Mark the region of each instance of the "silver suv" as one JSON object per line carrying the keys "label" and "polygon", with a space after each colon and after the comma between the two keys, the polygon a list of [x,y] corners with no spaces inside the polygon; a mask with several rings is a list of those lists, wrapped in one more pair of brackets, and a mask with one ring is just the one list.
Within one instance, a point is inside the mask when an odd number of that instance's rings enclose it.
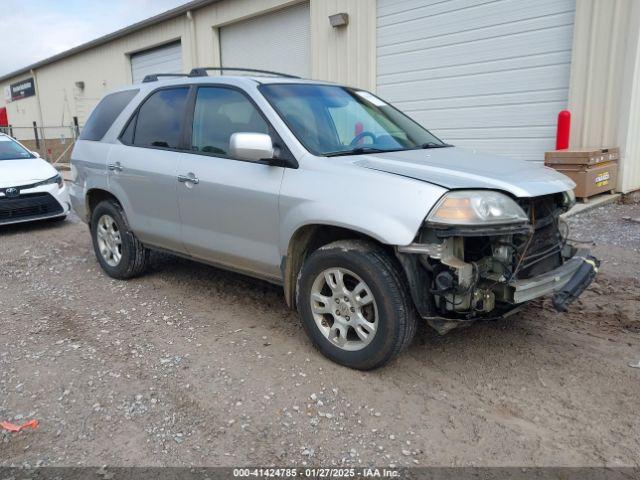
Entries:
{"label": "silver suv", "polygon": [[253,71],[253,76],[209,76],[203,68],[170,80],[152,76],[139,85],[126,87],[104,97],[92,113],[72,153],[71,199],[74,209],[89,225],[97,258],[107,275],[123,280],[144,272],[150,248],[162,250],[283,285],[285,302],[299,312],[305,330],[322,353],[338,363],[357,369],[372,369],[386,364],[411,342],[420,317],[440,333],[483,319],[498,319],[513,313],[530,300],[552,293],[554,306],[562,312],[589,284],[597,271],[598,260],[568,244],[568,226],[559,216],[574,204],[572,180],[539,164],[481,154],[446,144],[385,101],[361,89]]}

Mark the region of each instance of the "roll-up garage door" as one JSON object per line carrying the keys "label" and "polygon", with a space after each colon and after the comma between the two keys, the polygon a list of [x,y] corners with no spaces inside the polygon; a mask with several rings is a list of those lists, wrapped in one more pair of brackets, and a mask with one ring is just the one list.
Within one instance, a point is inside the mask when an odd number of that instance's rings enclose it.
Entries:
{"label": "roll-up garage door", "polygon": [[222,27],[220,33],[221,62],[223,66],[251,68],[269,70],[306,77],[310,77],[311,69],[311,60],[310,15],[309,4],[305,2],[288,8]]}
{"label": "roll-up garage door", "polygon": [[377,82],[378,94],[394,104],[445,140],[457,145],[528,160],[543,161],[544,151],[554,148],[556,114],[567,106],[575,6],[575,0],[539,0],[532,2],[517,0],[378,0],[377,15]]}
{"label": "roll-up garage door", "polygon": [[166,45],[136,53],[131,55],[131,66],[133,83],[140,83],[146,75],[157,73],[182,73],[182,52],[180,40]]}

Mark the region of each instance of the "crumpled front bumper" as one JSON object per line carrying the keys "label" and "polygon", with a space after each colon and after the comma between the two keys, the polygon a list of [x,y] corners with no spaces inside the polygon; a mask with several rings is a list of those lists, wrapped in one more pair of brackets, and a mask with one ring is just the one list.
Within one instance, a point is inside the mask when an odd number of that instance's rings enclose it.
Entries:
{"label": "crumpled front bumper", "polygon": [[592,281],[598,270],[600,262],[585,249],[581,249],[561,266],[551,271],[530,279],[516,280],[509,282],[509,286],[513,289],[513,301],[517,304],[523,303],[536,298],[554,293],[554,307],[560,311],[566,311],[566,307],[582,293]]}

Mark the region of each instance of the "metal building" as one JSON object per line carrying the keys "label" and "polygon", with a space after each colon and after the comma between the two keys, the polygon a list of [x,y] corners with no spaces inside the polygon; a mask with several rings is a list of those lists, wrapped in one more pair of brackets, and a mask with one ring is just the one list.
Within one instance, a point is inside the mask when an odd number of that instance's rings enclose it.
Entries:
{"label": "metal building", "polygon": [[34,143],[37,130],[41,152],[52,158],[69,149],[75,121],[81,126],[100,97],[114,87],[140,81],[146,74],[187,72],[197,66],[237,66],[267,69],[344,83],[373,91],[398,106],[447,142],[532,161],[543,161],[544,151],[554,148],[557,112],[568,107],[573,115],[571,146],[621,146],[622,156],[618,190],[626,192],[640,188],[640,2],[636,0],[376,0],[196,0],[24,68],[0,78],[9,125],[16,137]]}

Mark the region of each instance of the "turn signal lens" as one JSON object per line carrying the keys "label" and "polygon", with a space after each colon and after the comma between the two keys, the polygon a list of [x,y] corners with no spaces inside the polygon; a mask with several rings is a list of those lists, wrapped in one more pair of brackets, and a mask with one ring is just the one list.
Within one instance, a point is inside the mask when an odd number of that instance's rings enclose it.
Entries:
{"label": "turn signal lens", "polygon": [[471,207],[471,201],[467,198],[445,198],[440,206],[435,213],[434,217],[443,220],[464,220],[473,218],[473,213]]}

